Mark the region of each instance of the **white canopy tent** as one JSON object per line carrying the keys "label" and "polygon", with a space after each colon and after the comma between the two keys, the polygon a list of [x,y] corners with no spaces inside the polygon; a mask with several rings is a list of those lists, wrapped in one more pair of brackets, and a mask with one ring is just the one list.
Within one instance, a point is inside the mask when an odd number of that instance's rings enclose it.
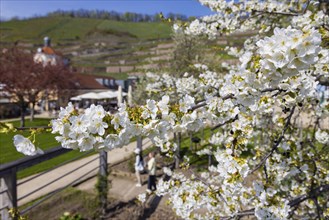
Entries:
{"label": "white canopy tent", "polygon": [[[70,100],[75,101],[80,101],[84,99],[91,99],[95,100],[106,99],[113,99],[118,97],[119,93],[118,91],[108,90],[110,91],[100,92],[101,93],[89,92],[81,95],[75,96],[70,98]],[[126,96],[127,94],[128,93],[122,92],[122,96]]]}
{"label": "white canopy tent", "polygon": [[75,97],[71,97],[70,100],[75,101],[79,101],[83,100],[79,97],[81,96],[73,96]]}
{"label": "white canopy tent", "polygon": [[86,93],[79,96],[81,99],[102,99],[101,95],[100,97],[99,94],[100,93],[90,92],[88,93]]}
{"label": "white canopy tent", "polygon": [[89,92],[81,95],[75,96],[70,98],[70,100],[75,101],[81,101],[83,99],[101,99],[104,97],[99,96],[98,93],[93,92]]}
{"label": "white canopy tent", "polygon": [[102,92],[97,94],[104,99],[111,99],[116,97],[116,95],[114,91],[105,91],[107,92]]}
{"label": "white canopy tent", "polygon": [[[97,94],[104,99],[108,99],[117,98],[119,93],[117,92],[119,91],[105,91],[107,92],[102,92]],[[128,93],[122,92],[122,96],[126,96],[127,94]]]}

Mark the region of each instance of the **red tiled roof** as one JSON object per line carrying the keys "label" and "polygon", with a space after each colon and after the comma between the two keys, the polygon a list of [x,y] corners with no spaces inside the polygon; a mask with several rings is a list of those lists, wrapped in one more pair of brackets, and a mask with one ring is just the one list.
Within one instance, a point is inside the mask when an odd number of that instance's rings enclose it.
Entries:
{"label": "red tiled roof", "polygon": [[98,82],[96,79],[102,78],[103,79],[114,79],[111,77],[101,76],[84,74],[78,73],[75,74],[77,85],[78,83],[77,87],[80,89],[107,89],[109,88],[105,86]]}
{"label": "red tiled roof", "polygon": [[46,46],[42,48],[42,52],[46,54],[53,55],[58,54],[50,47],[49,47]]}

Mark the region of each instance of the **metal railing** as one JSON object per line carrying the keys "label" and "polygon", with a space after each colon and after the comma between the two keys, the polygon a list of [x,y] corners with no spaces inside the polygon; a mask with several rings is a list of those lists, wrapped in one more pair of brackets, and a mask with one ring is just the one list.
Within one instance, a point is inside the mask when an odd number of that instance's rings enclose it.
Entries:
{"label": "metal railing", "polygon": [[84,179],[89,175],[99,169],[100,175],[107,175],[107,152],[103,151],[100,152],[98,157],[93,158],[75,168],[36,188],[18,198],[17,193],[17,187],[33,180],[75,160],[80,159],[95,151],[90,151],[83,153],[52,168],[28,178],[17,184],[17,172],[50,159],[54,158],[71,151],[71,150],[60,147],[56,147],[46,151],[41,155],[36,155],[31,157],[27,157],[5,164],[0,165],[0,215],[2,220],[10,219],[8,210],[12,208],[17,209],[18,205],[18,202],[36,193],[50,185],[70,175],[80,169],[99,159],[99,165],[88,170],[82,173],[79,177],[75,177],[74,180],[65,185],[51,191],[40,199],[36,200],[30,205],[23,210],[19,211],[22,215],[39,205],[44,201],[67,188],[76,184]]}

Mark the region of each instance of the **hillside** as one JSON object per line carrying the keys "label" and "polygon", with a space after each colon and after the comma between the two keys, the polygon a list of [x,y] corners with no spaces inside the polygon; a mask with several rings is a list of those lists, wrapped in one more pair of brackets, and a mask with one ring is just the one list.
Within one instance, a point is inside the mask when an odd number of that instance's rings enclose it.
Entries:
{"label": "hillside", "polygon": [[139,22],[139,23],[115,21],[102,19],[82,18],[58,17],[44,17],[40,18],[36,18],[25,20],[16,20],[0,23],[0,42],[14,42],[18,40],[29,43],[39,43],[44,36],[50,36],[57,45],[58,43],[63,44],[77,40],[82,41],[90,39],[93,34],[97,34],[105,36],[108,35],[127,36],[141,40],[147,40],[163,38],[170,38],[171,26],[165,23]]}
{"label": "hillside", "polygon": [[9,47],[15,43],[33,52],[43,45],[43,37],[47,36],[51,38],[52,46],[55,50],[60,52],[66,57],[70,58],[73,66],[78,67],[81,72],[106,75],[121,79],[127,78],[128,75],[140,75],[147,71],[156,69],[164,63],[168,62],[171,44],[171,27],[169,24],[160,22],[138,22],[138,23],[86,18],[54,17],[44,17],[18,21],[17,20],[0,23],[0,43],[1,47]]}
{"label": "hillside", "polygon": [[[24,20],[14,20],[0,23],[0,48],[13,46],[15,44],[28,50],[34,53],[38,47],[42,47],[43,43],[43,39],[46,35],[51,38],[51,43],[53,48],[71,60],[71,65],[77,68],[79,72],[84,73],[111,76],[117,79],[125,79],[130,75],[144,75],[145,72],[163,70],[167,68],[173,57],[173,40],[171,39],[172,31],[170,24],[162,22],[127,22],[102,19],[88,18],[56,17],[43,17]],[[233,58],[229,56],[222,49],[218,50],[215,48],[224,48],[228,43],[227,39],[223,38],[206,45],[210,52],[206,54],[212,59],[216,57],[217,60],[229,60]],[[235,44],[242,45],[244,37],[240,36],[230,36],[230,40]]]}

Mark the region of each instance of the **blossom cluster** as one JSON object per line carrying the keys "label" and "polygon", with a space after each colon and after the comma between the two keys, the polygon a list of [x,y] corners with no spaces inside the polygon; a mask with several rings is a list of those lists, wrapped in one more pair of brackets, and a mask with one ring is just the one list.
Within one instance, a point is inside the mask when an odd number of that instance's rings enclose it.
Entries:
{"label": "blossom cluster", "polygon": [[[328,208],[328,192],[309,197],[309,193],[329,184],[328,154],[329,134],[329,105],[327,99],[321,101],[316,89],[320,78],[329,76],[328,59],[329,55],[328,47],[324,42],[329,35],[327,28],[328,15],[322,12],[308,10],[308,6],[316,1],[277,1],[247,1],[201,0],[202,3],[218,13],[192,22],[185,30],[188,34],[205,34],[211,37],[221,34],[231,33],[237,30],[254,29],[258,32],[244,43],[244,49],[227,48],[230,53],[239,57],[238,65],[225,65],[226,73],[217,73],[200,64],[196,65],[200,72],[198,77],[188,75],[178,78],[165,74],[148,74],[150,82],[145,89],[158,93],[162,97],[159,101],[148,99],[144,106],[130,107],[123,103],[116,114],[110,114],[101,107],[93,105],[82,114],[78,114],[71,104],[61,110],[59,118],[52,121],[53,132],[59,134],[56,138],[64,147],[82,150],[101,149],[108,150],[125,145],[135,136],[147,137],[164,152],[179,150],[176,143],[172,143],[171,134],[179,132],[183,134],[197,131],[206,127],[212,127],[213,133],[209,139],[203,141],[207,145],[196,154],[213,156],[216,162],[204,172],[198,173],[190,169],[172,171],[166,168],[165,173],[171,177],[169,181],[159,180],[158,195],[168,194],[177,214],[186,219],[228,219],[251,214],[260,219],[287,219],[293,215],[321,219],[324,215],[316,210],[320,207]],[[36,152],[34,144],[17,135],[15,143],[18,150],[24,153]],[[141,194],[140,199],[146,201],[146,196]],[[306,198],[299,202],[298,198]]]}
{"label": "blossom cluster", "polygon": [[200,3],[208,7],[212,10],[217,13],[194,20],[186,29],[185,32],[189,34],[198,35],[205,34],[212,38],[220,34],[229,34],[239,32],[254,30],[258,30],[260,34],[269,32],[279,25],[278,20],[282,19],[283,20],[289,16],[293,16],[291,24],[300,26],[309,25],[316,27],[329,23],[329,16],[320,10],[315,12],[307,11],[308,5],[312,5],[315,7],[319,7],[319,1],[287,1],[289,0],[279,1],[266,0],[264,1],[250,0],[246,1],[242,0],[200,0]]}
{"label": "blossom cluster", "polygon": [[257,42],[259,49],[260,60],[259,61],[260,69],[264,77],[271,79],[271,86],[275,86],[283,80],[296,75],[301,71],[310,69],[310,66],[314,64],[318,61],[318,54],[320,50],[321,36],[317,30],[313,29],[306,29],[300,30],[289,28],[274,28],[274,34],[270,37],[265,37],[265,39]]}

